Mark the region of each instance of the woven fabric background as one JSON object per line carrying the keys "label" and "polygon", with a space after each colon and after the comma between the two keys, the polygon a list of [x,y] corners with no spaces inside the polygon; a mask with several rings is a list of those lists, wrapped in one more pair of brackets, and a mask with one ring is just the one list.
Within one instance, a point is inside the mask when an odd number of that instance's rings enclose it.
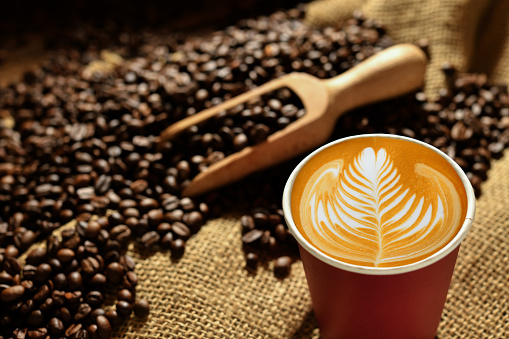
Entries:
{"label": "woven fabric background", "polygon": [[[141,280],[137,294],[148,299],[152,306],[151,316],[147,320],[132,319],[115,334],[121,338],[319,338],[319,331],[316,325],[301,263],[293,263],[291,276],[283,280],[275,278],[270,267],[261,267],[255,275],[248,274],[244,267],[238,218],[234,217],[211,220],[198,234],[188,241],[186,254],[180,262],[171,262],[169,252],[143,253],[134,248],[129,251],[137,260],[136,270]],[[431,60],[426,77],[426,92],[433,97],[444,85],[440,67],[444,61],[452,62],[460,71],[483,71],[496,81],[509,81],[509,45],[506,40],[509,33],[508,15],[509,1],[443,0],[324,0],[308,4],[306,20],[315,25],[323,25],[339,22],[351,16],[354,10],[360,9],[369,17],[384,22],[391,36],[398,42],[415,42],[425,37],[430,43]],[[483,188],[483,196],[478,200],[476,220],[462,247],[438,332],[438,338],[507,338],[509,334],[509,194],[508,155],[494,162]]]}
{"label": "woven fabric background", "polygon": [[509,2],[505,0],[500,1],[492,0],[481,1],[475,0],[430,0],[426,1],[416,0],[323,0],[311,3],[308,7],[306,20],[311,24],[320,26],[340,22],[351,16],[354,10],[360,10],[369,18],[376,19],[385,25],[390,35],[398,42],[406,42],[417,43],[421,38],[429,41],[431,58],[426,77],[426,92],[431,97],[436,97],[438,90],[444,86],[444,79],[440,69],[445,61],[455,65],[461,72],[473,70],[485,72],[496,81],[507,80],[509,73],[509,66],[507,57],[509,53],[509,46],[506,41],[508,29]]}

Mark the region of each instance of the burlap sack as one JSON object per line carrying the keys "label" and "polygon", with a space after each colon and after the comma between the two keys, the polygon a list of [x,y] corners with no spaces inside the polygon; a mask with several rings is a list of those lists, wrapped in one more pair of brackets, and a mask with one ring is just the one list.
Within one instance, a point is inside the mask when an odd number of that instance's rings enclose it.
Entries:
{"label": "burlap sack", "polygon": [[[238,218],[234,216],[210,221],[198,234],[188,241],[186,254],[180,262],[172,262],[168,252],[142,253],[136,249],[129,250],[137,261],[136,269],[141,279],[137,294],[148,299],[152,306],[151,315],[145,320],[133,319],[121,327],[116,336],[120,338],[319,338],[301,262],[293,264],[291,276],[283,280],[275,278],[270,267],[261,267],[256,275],[249,275],[244,267]],[[308,5],[307,19],[310,23],[320,25],[340,21],[350,16],[355,9],[360,9],[368,16],[384,22],[393,38],[400,42],[414,42],[424,37],[429,40],[432,58],[427,75],[427,92],[433,97],[444,82],[439,68],[444,61],[451,62],[463,71],[470,70],[487,72],[495,80],[509,80],[509,45],[506,41],[509,31],[508,21],[509,1],[445,0],[324,0]],[[438,338],[508,338],[509,332],[509,247],[506,242],[509,237],[509,156],[495,161],[483,189],[483,196],[479,199],[476,220],[462,247],[438,333]]]}
{"label": "burlap sack", "polygon": [[438,89],[444,87],[444,79],[440,69],[444,62],[453,63],[461,72],[470,71],[486,72],[494,81],[507,81],[509,74],[509,44],[507,40],[509,29],[508,21],[509,1],[483,0],[378,0],[323,0],[314,2],[308,5],[306,20],[311,24],[320,26],[340,22],[351,16],[354,10],[360,10],[368,17],[378,20],[386,26],[389,33],[397,42],[408,42],[415,43],[424,38],[429,41],[431,58],[426,77],[426,92],[431,97],[436,97]]}

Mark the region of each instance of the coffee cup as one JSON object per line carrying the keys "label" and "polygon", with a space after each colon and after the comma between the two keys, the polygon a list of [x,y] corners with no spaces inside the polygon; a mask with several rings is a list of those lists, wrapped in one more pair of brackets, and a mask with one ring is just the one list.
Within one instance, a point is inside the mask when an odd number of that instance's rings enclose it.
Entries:
{"label": "coffee cup", "polygon": [[402,136],[379,134],[368,134],[349,137],[334,141],[317,149],[300,162],[289,177],[283,195],[283,210],[289,228],[298,243],[315,314],[322,338],[435,338],[460,247],[473,221],[475,213],[475,196],[470,182],[459,166],[443,152],[423,142]]}

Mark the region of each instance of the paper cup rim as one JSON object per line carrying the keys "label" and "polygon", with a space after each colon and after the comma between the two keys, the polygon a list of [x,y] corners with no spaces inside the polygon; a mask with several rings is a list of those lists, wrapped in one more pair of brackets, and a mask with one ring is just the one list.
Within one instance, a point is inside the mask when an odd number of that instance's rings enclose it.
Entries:
{"label": "paper cup rim", "polygon": [[[426,267],[440,260],[446,256],[459,246],[461,242],[466,236],[474,220],[475,212],[475,195],[471,184],[466,175],[457,163],[452,160],[448,155],[430,144],[408,137],[397,135],[377,133],[371,134],[355,135],[335,140],[320,147],[305,157],[293,170],[288,179],[284,188],[282,204],[284,215],[286,221],[290,232],[301,246],[316,258],[332,266],[351,272],[370,275],[392,275],[410,272]],[[444,158],[453,167],[463,184],[467,199],[467,209],[465,219],[460,229],[454,238],[450,241],[441,249],[428,257],[416,262],[410,264],[392,267],[372,267],[356,265],[344,262],[330,257],[318,249],[304,238],[298,230],[293,220],[291,208],[291,196],[294,182],[302,167],[313,157],[327,148],[351,139],[366,138],[369,137],[378,137],[404,140],[418,144],[436,152]]]}

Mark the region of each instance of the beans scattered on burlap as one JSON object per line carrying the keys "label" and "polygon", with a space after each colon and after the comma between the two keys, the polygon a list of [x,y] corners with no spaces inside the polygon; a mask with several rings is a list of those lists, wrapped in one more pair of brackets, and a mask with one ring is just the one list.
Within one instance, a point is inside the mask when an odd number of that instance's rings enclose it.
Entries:
{"label": "beans scattered on burlap", "polygon": [[[296,159],[198,199],[182,198],[180,192],[196,173],[230,153],[259,142],[303,113],[291,95],[277,93],[262,106],[243,107],[233,125],[227,116],[221,118],[212,129],[196,126],[175,141],[158,144],[158,134],[172,123],[287,73],[299,70],[325,79],[340,74],[376,52],[392,44],[382,25],[359,14],[339,27],[311,28],[302,23],[302,10],[291,10],[244,21],[204,37],[161,36],[140,32],[121,33],[117,39],[87,27],[50,56],[42,67],[26,73],[22,81],[0,90],[0,117],[12,116],[14,127],[3,117],[0,122],[0,336],[37,338],[54,337],[110,337],[112,330],[133,314],[145,318],[151,308],[146,301],[136,298],[137,279],[134,262],[125,252],[128,243],[135,242],[140,250],[164,249],[177,261],[185,254],[186,243],[210,218],[230,210],[252,211],[241,219],[243,247],[246,253],[246,267],[255,273],[261,260],[274,260],[274,274],[281,278],[291,274],[291,265],[297,256],[296,245],[283,220],[280,205],[282,187]],[[466,170],[478,194],[489,167],[489,160],[500,155],[507,142],[507,88],[491,85],[484,76],[466,76],[455,79],[437,102],[429,102],[421,92],[346,114],[338,123],[337,136],[382,131],[407,135],[422,139],[446,151]],[[103,309],[106,293],[116,286],[116,302],[112,309]],[[76,225],[64,230],[60,239],[52,233],[74,218]],[[24,266],[17,258],[41,239],[45,245],[29,250]],[[98,59],[109,67],[96,69]],[[112,51],[101,51],[102,46],[108,46]]]}

